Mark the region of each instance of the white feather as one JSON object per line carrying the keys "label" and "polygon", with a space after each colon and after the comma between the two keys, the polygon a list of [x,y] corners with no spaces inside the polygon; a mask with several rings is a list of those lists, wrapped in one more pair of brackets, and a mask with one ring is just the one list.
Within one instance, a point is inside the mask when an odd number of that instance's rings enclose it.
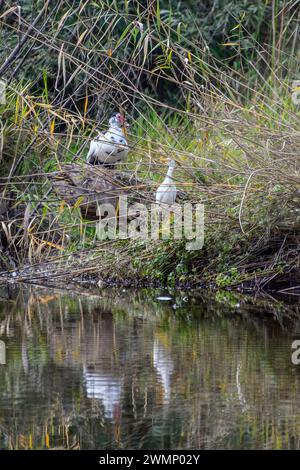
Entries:
{"label": "white feather", "polygon": [[156,195],[156,203],[162,205],[166,205],[170,206],[175,203],[177,193],[177,189],[175,183],[173,179],[173,174],[175,166],[174,160],[170,160],[169,166],[167,174],[162,184],[157,188]]}
{"label": "white feather", "polygon": [[111,126],[108,131],[103,134],[101,132],[93,141],[92,139],[87,157],[87,163],[94,163],[95,160],[101,163],[105,163],[109,164],[118,162],[125,159],[128,153],[128,144],[125,137],[122,129],[115,126]]}

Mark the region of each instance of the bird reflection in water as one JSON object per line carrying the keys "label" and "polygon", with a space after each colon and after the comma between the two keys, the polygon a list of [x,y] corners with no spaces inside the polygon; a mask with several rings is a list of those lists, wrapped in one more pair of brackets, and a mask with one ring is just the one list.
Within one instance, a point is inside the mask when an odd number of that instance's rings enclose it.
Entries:
{"label": "bird reflection in water", "polygon": [[88,398],[100,399],[104,407],[106,417],[115,421],[119,420],[120,414],[120,404],[123,384],[121,380],[108,373],[101,372],[95,368],[97,366],[91,366],[87,367],[84,367],[84,377],[86,385],[86,389]]}
{"label": "bird reflection in water", "polygon": [[153,364],[156,370],[161,382],[163,390],[163,403],[170,403],[171,393],[171,380],[174,369],[174,365],[171,353],[169,349],[164,345],[158,337],[155,337],[153,345]]}

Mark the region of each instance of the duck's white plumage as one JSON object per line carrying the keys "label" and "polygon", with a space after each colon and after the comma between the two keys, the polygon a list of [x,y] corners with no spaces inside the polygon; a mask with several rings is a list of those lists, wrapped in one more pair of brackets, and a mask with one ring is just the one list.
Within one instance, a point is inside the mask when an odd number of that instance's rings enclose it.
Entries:
{"label": "duck's white plumage", "polygon": [[175,161],[170,159],[167,174],[162,184],[157,188],[156,195],[156,203],[161,205],[170,206],[175,203],[177,193],[177,189],[173,178],[173,174],[175,167]]}
{"label": "duck's white plumage", "polygon": [[123,131],[122,126],[123,123],[121,114],[117,114],[109,120],[110,127],[106,132],[98,134],[97,138],[92,140],[87,157],[87,162],[91,164],[103,163],[104,164],[112,164],[124,160],[128,153],[128,144]]}

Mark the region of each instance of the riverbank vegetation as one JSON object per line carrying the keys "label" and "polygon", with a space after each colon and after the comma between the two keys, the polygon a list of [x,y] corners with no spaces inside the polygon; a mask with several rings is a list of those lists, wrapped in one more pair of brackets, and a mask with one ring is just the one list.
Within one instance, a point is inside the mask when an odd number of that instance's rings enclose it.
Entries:
{"label": "riverbank vegetation", "polygon": [[[0,176],[0,248],[1,278],[43,283],[53,279],[126,284],[210,285],[224,288],[231,287],[270,288],[296,294],[300,280],[299,230],[300,226],[299,200],[299,90],[299,1],[231,1],[179,2],[163,0],[148,2],[88,1],[55,3],[43,0],[34,3],[24,0],[22,8],[5,1],[0,2],[0,20],[2,28],[0,78],[6,79],[6,101],[1,105]],[[130,125],[127,135],[130,149],[128,160],[118,166],[130,181],[136,181],[129,189],[132,201],[148,204],[155,200],[155,191],[166,173],[165,157],[177,161],[175,179],[180,201],[201,202],[205,209],[205,242],[202,250],[186,251],[186,240],[97,240],[96,223],[83,217],[80,208],[85,202],[83,196],[71,201],[53,192],[53,176],[62,175],[66,163],[84,166],[90,140],[98,131],[106,128],[108,118],[116,109],[125,112]]]}

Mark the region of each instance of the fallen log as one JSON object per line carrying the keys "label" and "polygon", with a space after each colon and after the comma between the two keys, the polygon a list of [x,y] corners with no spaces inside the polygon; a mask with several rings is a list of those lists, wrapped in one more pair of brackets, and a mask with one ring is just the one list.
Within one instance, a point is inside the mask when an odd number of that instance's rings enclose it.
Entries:
{"label": "fallen log", "polygon": [[141,202],[150,201],[152,196],[151,191],[151,184],[143,182],[134,175],[114,169],[109,169],[102,166],[82,165],[74,163],[69,163],[61,166],[61,171],[52,174],[48,176],[55,194],[69,205],[79,207],[83,218],[90,220],[98,220],[97,211],[99,204],[110,204],[117,209],[120,195],[127,195],[136,202]]}

